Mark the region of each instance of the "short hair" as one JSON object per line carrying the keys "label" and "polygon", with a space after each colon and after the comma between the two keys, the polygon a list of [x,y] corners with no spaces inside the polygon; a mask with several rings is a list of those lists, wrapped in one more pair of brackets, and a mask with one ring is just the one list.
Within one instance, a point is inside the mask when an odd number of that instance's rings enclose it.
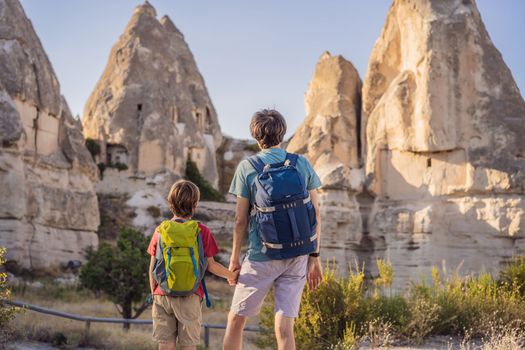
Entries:
{"label": "short hair", "polygon": [[179,180],[173,184],[171,188],[167,197],[168,205],[173,214],[177,216],[185,218],[193,216],[200,198],[200,191],[198,187],[192,182],[187,180]]}
{"label": "short hair", "polygon": [[272,147],[282,143],[287,128],[285,119],[277,110],[271,109],[263,109],[263,110],[256,112],[251,119],[250,130],[252,136],[259,144],[263,149]]}

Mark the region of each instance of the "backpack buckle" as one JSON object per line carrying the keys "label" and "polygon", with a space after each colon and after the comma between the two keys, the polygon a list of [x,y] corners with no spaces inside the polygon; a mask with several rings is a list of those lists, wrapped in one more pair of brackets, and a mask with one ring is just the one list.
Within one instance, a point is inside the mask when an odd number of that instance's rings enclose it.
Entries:
{"label": "backpack buckle", "polygon": [[263,172],[268,172],[270,170],[271,166],[270,164],[266,164],[263,169]]}
{"label": "backpack buckle", "polygon": [[284,163],[284,166],[288,167],[289,165],[290,167],[290,159],[286,159]]}

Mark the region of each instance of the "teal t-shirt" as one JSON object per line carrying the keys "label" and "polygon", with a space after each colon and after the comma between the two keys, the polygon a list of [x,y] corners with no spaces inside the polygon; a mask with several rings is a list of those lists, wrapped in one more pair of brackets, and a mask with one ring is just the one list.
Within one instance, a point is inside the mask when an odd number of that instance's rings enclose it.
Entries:
{"label": "teal t-shirt", "polygon": [[[255,200],[255,192],[253,184],[257,176],[257,172],[247,160],[243,160],[239,164],[234,175],[229,191],[233,195],[249,199],[251,205],[253,205]],[[248,237],[248,245],[247,258],[252,261],[265,261],[271,259],[261,252],[262,246],[262,242],[257,229],[257,224],[253,217],[250,218]],[[305,157],[299,156],[295,167],[303,174],[308,191],[321,187],[321,182],[319,177],[315,172],[311,165]],[[272,163],[283,162],[286,157],[286,151],[279,148],[272,148],[262,150],[257,154],[265,164]]]}

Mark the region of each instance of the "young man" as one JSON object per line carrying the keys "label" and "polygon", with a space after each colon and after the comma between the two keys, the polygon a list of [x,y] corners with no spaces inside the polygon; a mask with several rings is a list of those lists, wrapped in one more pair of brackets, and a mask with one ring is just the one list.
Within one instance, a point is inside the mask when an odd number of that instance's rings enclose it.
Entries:
{"label": "young man", "polygon": [[[322,280],[322,274],[319,256],[319,243],[314,253],[283,260],[272,260],[266,254],[255,219],[249,215],[255,201],[255,189],[253,185],[258,173],[248,160],[243,160],[238,166],[229,191],[237,196],[235,225],[233,235],[233,245],[229,269],[233,271],[240,270],[230,312],[223,346],[224,350],[241,350],[243,331],[247,318],[258,315],[267,292],[273,287],[275,295],[275,331],[279,350],[288,350],[295,349],[294,320],[298,315],[302,292],[307,279],[310,289],[315,289]],[[265,110],[255,113],[251,121],[250,128],[251,134],[257,142],[261,150],[257,155],[264,164],[271,164],[285,161],[286,153],[280,146],[286,131],[286,123],[283,117],[277,110]],[[299,156],[296,163],[297,170],[302,174],[314,208],[317,221],[317,243],[320,242],[320,217],[316,190],[321,184],[319,178],[305,157]],[[241,266],[241,248],[249,226],[248,238],[249,242],[247,254]]]}

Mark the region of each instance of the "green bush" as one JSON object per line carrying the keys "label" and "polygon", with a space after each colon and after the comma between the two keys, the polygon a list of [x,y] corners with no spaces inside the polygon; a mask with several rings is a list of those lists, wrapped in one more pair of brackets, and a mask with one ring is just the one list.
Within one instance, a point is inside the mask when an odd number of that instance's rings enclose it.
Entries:
{"label": "green bush", "polygon": [[342,281],[334,276],[333,272],[329,271],[325,276],[325,281],[314,291],[305,290],[303,297],[303,302],[295,328],[297,333],[297,343],[302,345],[298,348],[313,349],[325,349],[328,345],[333,344],[343,337],[345,331],[347,326],[347,320],[340,316],[345,313],[345,306],[344,287]]}
{"label": "green bush", "polygon": [[99,163],[97,163],[97,167],[98,167],[101,179],[103,179],[104,172],[106,168],[106,164],[101,162]]}
{"label": "green bush", "polygon": [[[142,233],[128,228],[122,228],[115,248],[106,242],[101,243],[97,251],[89,250],[87,263],[81,268],[80,281],[82,286],[97,293],[105,293],[116,306],[123,318],[137,318],[149,305],[144,301],[149,292],[148,277],[149,259],[146,253],[149,241]],[[124,328],[128,329],[130,324],[125,324]]]}
{"label": "green bush", "polygon": [[522,297],[525,298],[525,256],[520,256],[518,257],[514,257],[509,264],[506,265],[504,269],[500,272],[499,279],[499,284],[504,287],[511,290],[517,289]]}
{"label": "green bush", "polygon": [[107,166],[108,167],[117,169],[119,171],[123,171],[128,169],[128,165],[124,163],[118,162],[114,163],[108,163]]}
{"label": "green bush", "polygon": [[249,152],[256,153],[260,151],[260,149],[257,143],[250,143],[244,146],[244,150]]}
{"label": "green bush", "polygon": [[211,186],[207,180],[201,175],[199,170],[196,164],[189,158],[188,159],[186,165],[186,172],[185,176],[187,180],[191,181],[196,184],[199,188],[201,195],[201,200],[210,201],[225,201],[224,196]]}
{"label": "green bush", "polygon": [[95,157],[100,154],[101,150],[101,148],[98,142],[95,140],[91,138],[86,138],[85,141],[85,145],[88,150],[92,156],[95,161]]}
{"label": "green bush", "polygon": [[[444,276],[435,268],[432,273],[433,283],[420,282],[412,283],[405,293],[392,293],[391,286],[394,276],[394,272],[390,263],[380,260],[376,261],[379,273],[369,284],[370,288],[366,288],[363,268],[352,267],[347,278],[338,278],[329,267],[325,273],[325,277],[319,288],[313,292],[307,290],[303,293],[300,313],[295,326],[297,347],[307,349],[356,349],[364,339],[373,347],[388,346],[393,342],[421,343],[431,335],[467,335],[473,337],[489,337],[494,330],[511,325],[517,329],[525,329],[525,299],[521,293],[524,261],[517,258],[500,274],[499,281],[487,273],[463,277],[456,274]],[[273,303],[269,302],[263,308],[260,321],[261,327],[268,332],[259,335],[259,345],[275,347],[273,331]]]}

